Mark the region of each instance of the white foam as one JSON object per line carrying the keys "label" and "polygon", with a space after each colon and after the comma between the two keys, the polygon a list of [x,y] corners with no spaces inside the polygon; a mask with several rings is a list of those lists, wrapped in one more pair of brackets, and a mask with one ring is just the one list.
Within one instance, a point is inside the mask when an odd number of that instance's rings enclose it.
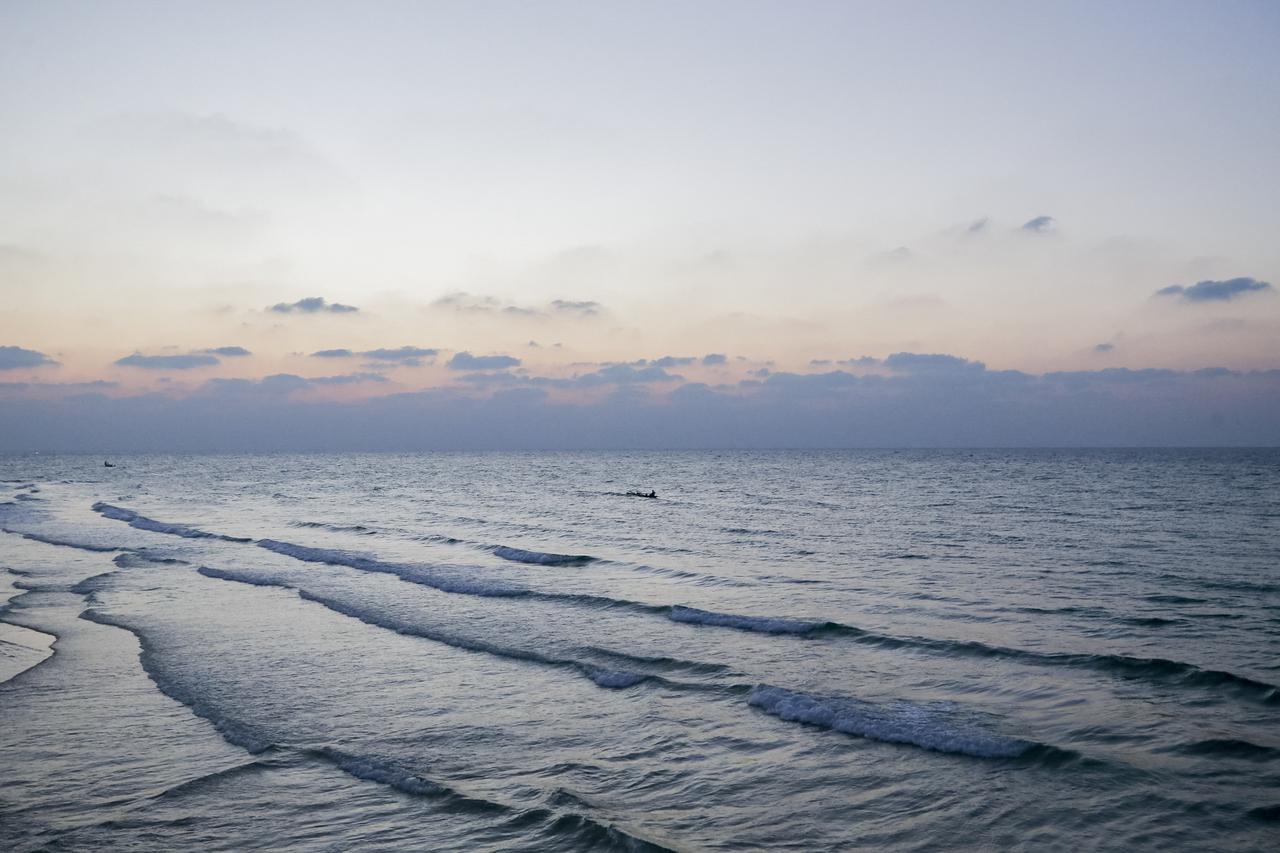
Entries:
{"label": "white foam", "polygon": [[988,758],[1011,758],[1021,755],[1034,745],[1027,741],[998,735],[959,720],[953,710],[935,709],[903,702],[885,706],[845,697],[820,697],[767,685],[757,685],[747,698],[750,704],[785,720],[805,723],[852,735],[890,743],[909,744],[936,751]]}
{"label": "white foam", "polygon": [[446,787],[384,762],[367,757],[350,755],[331,748],[323,747],[314,752],[329,760],[338,767],[352,776],[365,780],[387,785],[403,792],[419,796],[453,796],[457,793]]}
{"label": "white foam", "polygon": [[645,681],[648,677],[644,674],[625,671],[607,670],[591,670],[587,674],[593,682],[601,687],[613,689],[622,689],[630,687]]}

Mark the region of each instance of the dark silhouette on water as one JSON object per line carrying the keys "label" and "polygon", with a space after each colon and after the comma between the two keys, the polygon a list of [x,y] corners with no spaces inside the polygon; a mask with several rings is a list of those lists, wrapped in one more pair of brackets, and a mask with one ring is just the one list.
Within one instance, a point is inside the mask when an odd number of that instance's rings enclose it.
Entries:
{"label": "dark silhouette on water", "polygon": [[636,491],[632,490],[627,492],[627,496],[647,498],[657,498],[656,490],[648,492]]}
{"label": "dark silhouette on water", "polygon": [[117,467],[112,463],[108,461],[104,461],[103,465],[108,468]]}

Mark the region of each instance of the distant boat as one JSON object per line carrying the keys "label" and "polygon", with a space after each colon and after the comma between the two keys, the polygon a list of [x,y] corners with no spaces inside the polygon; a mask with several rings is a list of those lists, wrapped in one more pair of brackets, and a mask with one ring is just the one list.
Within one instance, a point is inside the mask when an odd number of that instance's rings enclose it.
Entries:
{"label": "distant boat", "polygon": [[646,498],[657,498],[656,491],[645,492],[632,490],[627,492],[627,496]]}
{"label": "distant boat", "polygon": [[108,461],[104,461],[103,466],[109,468],[117,467],[116,466]]}

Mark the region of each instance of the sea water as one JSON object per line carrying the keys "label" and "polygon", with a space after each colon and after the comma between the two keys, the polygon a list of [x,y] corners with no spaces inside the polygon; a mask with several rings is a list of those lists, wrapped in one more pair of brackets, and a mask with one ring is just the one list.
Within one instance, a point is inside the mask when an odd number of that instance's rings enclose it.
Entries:
{"label": "sea water", "polygon": [[1275,450],[717,452],[131,456],[0,456],[0,849],[357,849],[513,850],[1272,849],[1280,834],[1280,458]]}

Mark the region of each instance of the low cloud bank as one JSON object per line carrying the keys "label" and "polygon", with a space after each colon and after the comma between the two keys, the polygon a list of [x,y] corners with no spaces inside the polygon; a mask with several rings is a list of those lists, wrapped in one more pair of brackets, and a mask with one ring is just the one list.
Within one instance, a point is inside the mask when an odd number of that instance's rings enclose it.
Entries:
{"label": "low cloud bank", "polygon": [[0,389],[0,450],[416,450],[449,449],[940,447],[1280,445],[1280,371],[1112,369],[1034,374],[989,370],[979,362],[942,354],[897,353],[882,360],[857,358],[858,370],[835,369],[812,373],[761,370],[732,386],[687,382],[651,361],[602,365],[572,378],[539,377],[498,370],[469,372],[458,386],[339,402],[316,400],[310,389],[386,381],[376,373],[306,379],[284,373],[257,380],[210,380],[200,392],[184,397],[155,394],[125,397],[83,392],[58,398],[35,396],[24,382]]}

